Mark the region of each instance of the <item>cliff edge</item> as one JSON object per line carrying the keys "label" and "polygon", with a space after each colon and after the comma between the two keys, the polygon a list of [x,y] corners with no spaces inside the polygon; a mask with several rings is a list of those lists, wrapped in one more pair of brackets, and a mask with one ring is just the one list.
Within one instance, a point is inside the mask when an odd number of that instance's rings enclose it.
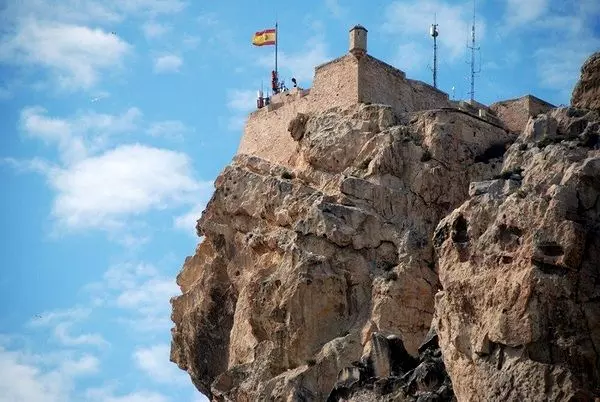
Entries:
{"label": "cliff edge", "polygon": [[600,395],[598,348],[600,344],[600,185],[599,112],[575,107],[556,109],[531,119],[521,134],[456,109],[446,108],[398,115],[390,106],[359,104],[299,115],[288,126],[295,145],[292,162],[286,167],[252,155],[237,155],[216,180],[214,194],[197,225],[198,235],[203,237],[193,256],[187,258],[177,280],[183,295],[173,298],[171,360],[188,373],[198,389],[215,401],[349,401],[592,400]]}
{"label": "cliff edge", "polygon": [[[256,401],[276,396],[288,400],[326,400],[335,387],[341,369],[362,363],[374,377],[400,376],[402,363],[394,360],[392,350],[404,350],[414,356],[429,330],[434,311],[434,295],[439,288],[431,238],[437,222],[466,199],[470,183],[498,174],[506,144],[514,140],[507,131],[462,112],[451,109],[413,113],[402,124],[387,105],[358,105],[344,109],[336,108],[310,116],[300,115],[289,127],[298,141],[295,169],[289,169],[252,156],[238,155],[215,182],[216,190],[196,228],[204,238],[193,257],[187,259],[177,281],[184,294],[173,300],[173,361],[189,372],[198,389],[217,400]],[[390,342],[399,344],[396,349],[389,347]]]}
{"label": "cliff edge", "polygon": [[600,52],[596,52],[586,60],[581,69],[581,76],[573,91],[572,95],[571,104],[575,107],[600,111]]}

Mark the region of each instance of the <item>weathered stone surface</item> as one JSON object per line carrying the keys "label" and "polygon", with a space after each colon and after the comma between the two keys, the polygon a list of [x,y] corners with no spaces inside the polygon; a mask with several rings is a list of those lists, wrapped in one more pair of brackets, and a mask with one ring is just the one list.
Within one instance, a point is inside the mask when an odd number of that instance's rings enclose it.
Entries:
{"label": "weathered stone surface", "polygon": [[436,295],[436,323],[445,363],[459,401],[554,400],[593,400],[600,397],[600,360],[597,352],[600,345],[600,270],[600,151],[597,146],[599,115],[575,108],[562,108],[533,120],[518,140],[507,152],[500,180],[517,175],[519,186],[510,188],[494,183],[472,184],[472,189],[494,188],[494,191],[470,191],[471,198],[440,222],[434,234],[439,275],[443,290]]}
{"label": "weathered stone surface", "polygon": [[357,375],[351,364],[366,355],[376,362],[377,373],[387,379],[395,370],[393,356],[398,341],[413,357],[429,329],[434,309],[434,295],[439,287],[433,256],[432,233],[438,221],[467,198],[470,182],[487,179],[499,174],[504,146],[514,140],[512,134],[466,114],[446,109],[416,113],[398,119],[389,107],[377,105],[358,105],[346,109],[336,108],[310,116],[290,165],[294,170],[249,155],[238,155],[214,183],[217,189],[197,225],[198,234],[204,237],[194,256],[187,259],[177,281],[183,294],[173,300],[172,360],[189,373],[199,390],[217,401],[298,400],[326,400],[339,378],[352,382]]}
{"label": "weathered stone surface", "polygon": [[306,126],[306,122],[308,121],[308,115],[304,113],[298,113],[296,117],[290,121],[288,127],[288,131],[292,137],[295,141],[299,141],[304,135],[305,130]]}
{"label": "weathered stone surface", "polygon": [[600,111],[600,52],[596,52],[590,56],[581,68],[581,76],[573,91],[571,101],[571,105],[578,108]]}
{"label": "weathered stone surface", "polygon": [[342,370],[334,387],[326,402],[379,402],[386,401],[427,402],[445,402],[455,401],[452,385],[444,365],[436,333],[433,327],[419,350],[419,358],[414,358],[407,353],[400,339],[395,337],[386,338],[379,336],[379,340],[386,339],[385,345],[389,366],[385,375],[377,375],[377,363],[367,357]]}
{"label": "weathered stone surface", "polygon": [[490,110],[497,115],[498,118],[506,128],[518,134],[521,134],[529,122],[530,118],[534,118],[539,115],[548,113],[550,110],[555,108],[555,106],[536,97],[531,95],[527,95],[519,98],[501,101],[490,105]]}

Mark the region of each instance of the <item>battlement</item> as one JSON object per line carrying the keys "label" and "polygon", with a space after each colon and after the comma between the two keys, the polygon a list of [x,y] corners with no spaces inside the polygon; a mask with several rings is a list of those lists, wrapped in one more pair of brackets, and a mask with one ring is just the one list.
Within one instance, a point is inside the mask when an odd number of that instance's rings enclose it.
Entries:
{"label": "battlement", "polygon": [[450,102],[448,94],[426,83],[406,78],[406,73],[367,54],[367,30],[361,26],[355,26],[350,31],[350,41],[349,52],[345,55],[317,66],[315,70],[312,89],[295,88],[273,95],[268,105],[253,112],[249,115],[238,150],[238,154],[251,154],[278,164],[291,165],[293,157],[296,153],[297,144],[291,137],[287,130],[290,122],[299,113],[315,113],[335,107],[345,108],[360,103],[389,105],[397,115],[426,110],[445,108],[459,109],[497,126],[503,125],[512,131],[521,132],[530,117],[548,110],[554,106],[530,95],[517,99],[496,103],[490,107],[474,102]]}
{"label": "battlement", "polygon": [[383,104],[390,105],[397,114],[451,106],[447,94],[423,82],[407,79],[404,72],[367,54],[366,29],[358,25],[350,30],[350,51],[345,55],[315,67],[313,86],[309,89],[294,88],[274,95],[269,99],[269,104],[251,113],[248,118],[238,152],[255,155],[276,163],[288,165],[297,145],[287,131],[289,123],[299,113],[309,113],[322,111],[334,107],[347,107],[360,103]]}
{"label": "battlement", "polygon": [[259,109],[252,113],[256,113],[265,110],[270,112],[276,110],[282,106],[291,102],[293,102],[309,94],[310,94],[310,89],[292,88],[293,89],[283,91],[277,94],[273,95],[270,99],[270,103],[263,108]]}

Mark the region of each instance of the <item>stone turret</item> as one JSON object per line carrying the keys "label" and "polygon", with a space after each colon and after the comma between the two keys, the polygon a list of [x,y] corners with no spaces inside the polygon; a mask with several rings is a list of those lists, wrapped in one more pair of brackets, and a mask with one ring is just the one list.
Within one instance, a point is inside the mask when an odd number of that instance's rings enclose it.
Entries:
{"label": "stone turret", "polygon": [[361,25],[356,25],[350,30],[349,41],[349,52],[359,59],[367,53],[367,29]]}

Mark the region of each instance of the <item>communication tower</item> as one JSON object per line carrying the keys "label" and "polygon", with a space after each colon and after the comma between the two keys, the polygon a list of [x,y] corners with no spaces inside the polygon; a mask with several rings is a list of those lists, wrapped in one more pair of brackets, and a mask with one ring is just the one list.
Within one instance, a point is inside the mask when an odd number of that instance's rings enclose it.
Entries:
{"label": "communication tower", "polygon": [[436,89],[437,87],[437,37],[439,36],[438,25],[436,22],[436,18],[434,16],[434,24],[431,25],[430,32],[431,37],[432,35],[433,41],[433,85]]}
{"label": "communication tower", "polygon": [[474,101],[475,89],[475,75],[481,72],[481,60],[478,70],[475,69],[475,51],[480,51],[480,47],[475,46],[476,41],[475,26],[475,0],[473,0],[473,20],[471,30],[471,45],[467,44],[467,48],[471,49],[471,55],[470,68],[471,74],[470,93],[469,91],[471,103]]}

